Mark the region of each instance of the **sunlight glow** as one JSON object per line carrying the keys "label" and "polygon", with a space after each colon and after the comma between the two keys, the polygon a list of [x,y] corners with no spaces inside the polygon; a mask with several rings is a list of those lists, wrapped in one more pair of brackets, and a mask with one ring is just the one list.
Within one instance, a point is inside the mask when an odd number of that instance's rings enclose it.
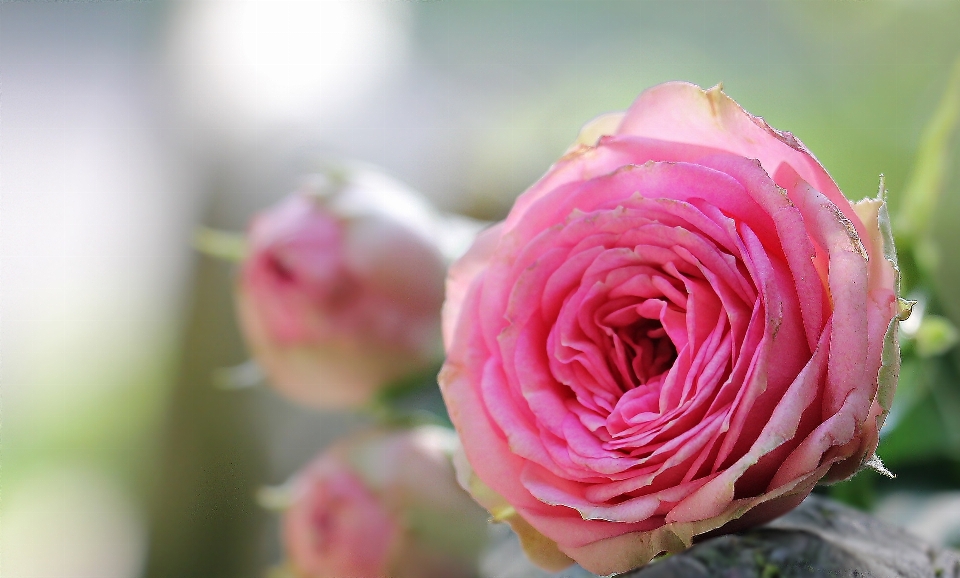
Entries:
{"label": "sunlight glow", "polygon": [[202,114],[239,115],[236,120],[270,124],[313,118],[321,112],[340,112],[359,96],[370,90],[402,62],[406,53],[405,12],[401,4],[360,0],[212,0],[193,4],[184,14],[175,42],[178,48],[178,62],[205,110]]}

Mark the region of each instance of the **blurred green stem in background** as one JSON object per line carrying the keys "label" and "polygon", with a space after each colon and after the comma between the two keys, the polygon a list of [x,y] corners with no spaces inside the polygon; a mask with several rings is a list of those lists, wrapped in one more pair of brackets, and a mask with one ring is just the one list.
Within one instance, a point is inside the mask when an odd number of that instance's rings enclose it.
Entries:
{"label": "blurred green stem in background", "polygon": [[901,196],[902,202],[901,208],[894,221],[895,232],[899,250],[912,269],[904,272],[908,286],[913,287],[923,279],[929,279],[937,268],[940,258],[938,249],[930,235],[930,221],[946,188],[947,178],[951,165],[954,139],[960,126],[960,57],[955,62],[950,80],[937,108],[922,134],[912,174]]}
{"label": "blurred green stem in background", "polygon": [[220,230],[200,225],[194,232],[193,245],[196,250],[205,255],[230,262],[241,262],[246,255],[247,245],[245,236],[242,234]]}
{"label": "blurred green stem in background", "polygon": [[365,409],[380,425],[387,427],[415,427],[421,425],[436,425],[448,428],[452,427],[437,381],[439,366],[435,366],[424,371],[409,375],[394,382],[380,392]]}

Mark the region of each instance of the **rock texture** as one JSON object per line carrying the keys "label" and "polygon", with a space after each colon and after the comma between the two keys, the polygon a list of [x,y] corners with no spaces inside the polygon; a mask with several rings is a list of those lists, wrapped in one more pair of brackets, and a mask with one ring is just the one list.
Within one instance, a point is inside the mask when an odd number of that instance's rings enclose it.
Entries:
{"label": "rock texture", "polygon": [[[813,494],[796,509],[771,523],[738,534],[722,536],[703,541],[685,552],[664,558],[640,569],[621,575],[621,578],[960,578],[960,552],[930,545],[899,527],[888,524],[869,515]],[[554,575],[535,568],[525,559],[514,537],[505,530],[483,564],[482,575],[486,578],[596,578],[576,565]]]}

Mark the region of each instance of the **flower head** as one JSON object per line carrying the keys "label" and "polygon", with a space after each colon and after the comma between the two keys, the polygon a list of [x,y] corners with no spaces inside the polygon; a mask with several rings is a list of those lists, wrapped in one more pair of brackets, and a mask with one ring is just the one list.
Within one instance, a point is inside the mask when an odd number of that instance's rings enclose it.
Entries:
{"label": "flower head", "polygon": [[837,480],[853,474],[875,455],[879,429],[891,400],[900,358],[896,343],[897,275],[883,198],[850,203],[813,155],[796,138],[747,113],[720,90],[673,82],[650,88],[624,114],[606,115],[585,128],[577,144],[518,199],[505,221],[485,232],[450,272],[443,324],[448,358],[441,375],[442,391],[466,452],[465,485],[496,518],[510,522],[536,562],[555,569],[575,561],[594,573],[609,574],[642,565],[659,553],[688,547],[695,536],[768,521],[798,504],[820,479]]}

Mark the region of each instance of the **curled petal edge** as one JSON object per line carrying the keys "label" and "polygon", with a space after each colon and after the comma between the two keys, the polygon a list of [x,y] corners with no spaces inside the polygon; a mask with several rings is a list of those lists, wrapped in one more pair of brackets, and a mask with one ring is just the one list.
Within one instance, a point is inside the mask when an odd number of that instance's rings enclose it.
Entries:
{"label": "curled petal edge", "polygon": [[458,482],[474,499],[491,514],[491,522],[507,523],[516,534],[525,553],[536,565],[550,571],[561,571],[575,562],[560,550],[557,544],[534,528],[501,496],[476,476],[463,451],[462,447],[458,446],[453,456]]}
{"label": "curled petal edge", "polygon": [[[750,511],[768,502],[784,501],[794,505],[806,497],[820,478],[834,465],[834,461],[828,461],[806,476],[762,495],[735,501],[723,514],[705,520],[667,524],[651,531],[630,533],[605,539],[579,547],[565,549],[565,553],[578,560],[585,569],[602,576],[610,576],[645,565],[661,553],[676,553],[691,547],[695,537],[700,536],[733,524]],[[763,518],[760,522],[767,521],[787,511],[791,507],[779,507],[772,514]]]}
{"label": "curled petal edge", "polygon": [[[875,402],[881,409],[876,419],[876,430],[879,432],[891,408],[899,375],[901,358],[898,336],[900,322],[906,320],[912,312],[913,303],[898,297],[896,304],[896,310],[885,332],[881,355],[881,364],[878,374],[878,388]],[[892,285],[899,295],[900,274],[888,208],[885,199],[886,191],[882,175],[877,198],[865,198],[853,205],[854,210],[864,224],[870,237],[870,241],[876,249],[870,252],[875,255],[882,255],[892,277]],[[885,468],[876,453],[876,448],[871,448],[865,455],[857,471],[868,467],[884,475],[892,477],[891,473]]]}
{"label": "curled petal edge", "polygon": [[748,158],[758,159],[769,174],[774,175],[780,166],[791,166],[804,180],[834,203],[852,221],[859,234],[864,233],[862,225],[858,222],[845,197],[817,159],[804,145],[789,132],[776,130],[760,117],[752,115],[726,94],[720,84],[707,90],[687,82],[673,81],[654,86],[641,93],[627,111],[618,129],[618,134],[641,136],[717,148]]}
{"label": "curled petal edge", "polygon": [[582,147],[595,147],[603,136],[608,136],[617,134],[618,129],[624,118],[626,113],[625,111],[618,111],[599,115],[584,125],[581,129],[575,141],[568,148],[565,154],[573,153]]}
{"label": "curled petal edge", "polygon": [[499,242],[503,226],[501,222],[481,231],[468,251],[450,267],[446,284],[445,299],[441,312],[444,347],[448,350],[451,346],[455,329],[464,300],[473,281],[482,273],[493,254]]}

